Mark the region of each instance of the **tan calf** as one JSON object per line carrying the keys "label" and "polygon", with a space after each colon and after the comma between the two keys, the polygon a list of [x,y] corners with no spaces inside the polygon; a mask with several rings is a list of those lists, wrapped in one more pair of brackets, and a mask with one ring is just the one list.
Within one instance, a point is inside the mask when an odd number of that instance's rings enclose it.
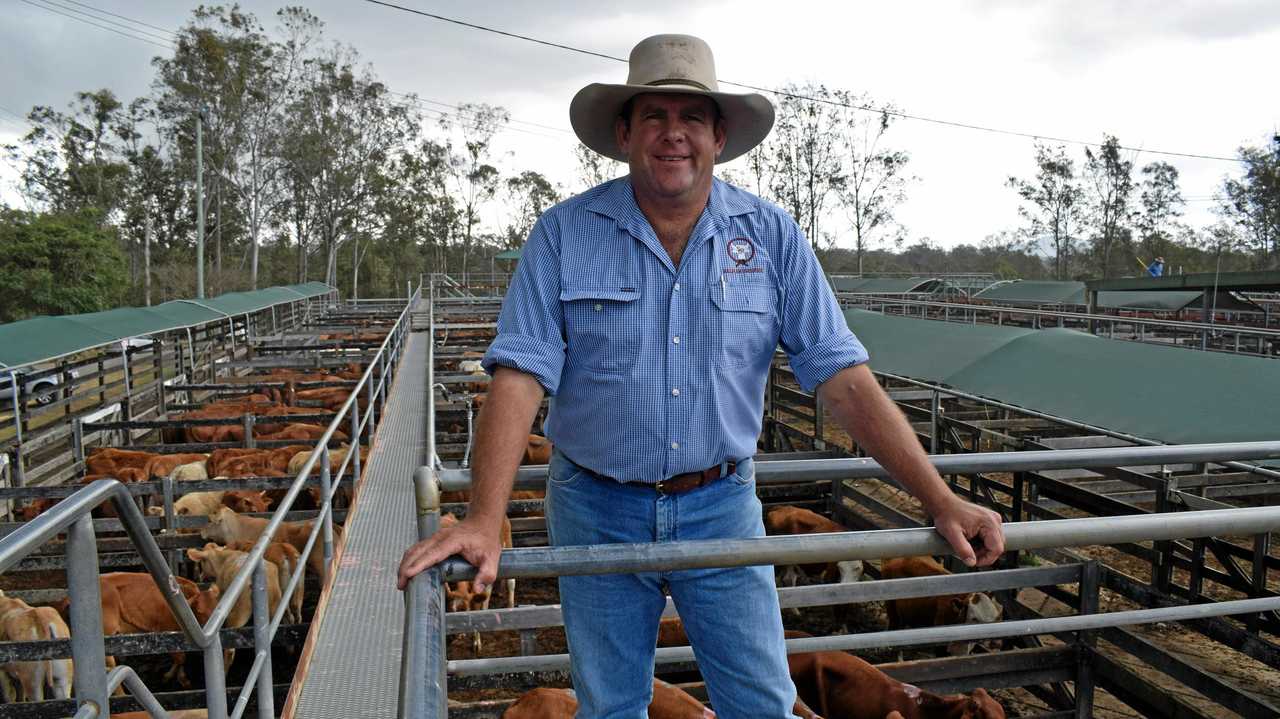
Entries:
{"label": "tan calf", "polygon": [[[202,529],[201,536],[205,539],[225,544],[243,541],[255,542],[270,521],[266,518],[260,518],[241,515],[228,508],[223,507],[209,517],[209,524]],[[295,547],[300,553],[304,548],[313,526],[313,520],[293,522],[285,522],[281,524],[273,540],[285,542]],[[323,548],[321,539],[317,538],[307,559],[308,569],[318,576],[323,575]],[[335,542],[341,538],[341,526],[334,524]]]}
{"label": "tan calf", "polygon": [[[264,558],[278,566],[279,570],[279,584],[282,594],[286,589],[294,571],[300,564],[300,554],[297,548],[285,542],[271,542],[264,553]],[[302,609],[305,587],[305,572],[289,600],[289,608],[284,618],[294,623],[302,623]],[[256,542],[256,541],[240,541],[229,543],[226,548],[246,552],[250,551]]]}
{"label": "tan calf", "polygon": [[[937,626],[955,624],[990,623],[1000,620],[1002,607],[985,593],[970,593],[892,600],[885,603],[890,629]],[[884,579],[933,576],[951,574],[943,566],[931,557],[922,556],[887,559],[882,562],[881,573]],[[969,654],[974,643],[959,642],[948,645],[948,652],[954,655]]]}
{"label": "tan calf", "polygon": [[[51,699],[70,699],[73,683],[73,667],[70,659],[47,659],[38,661],[14,662],[0,665],[0,671],[12,679],[17,686],[19,697],[5,696],[8,701],[44,701],[46,688],[51,690]],[[20,599],[8,597],[0,591],[0,629],[7,641],[45,641],[69,638],[70,634],[66,624],[55,609],[48,607],[32,607]],[[10,694],[10,684],[4,681],[6,695]]]}
{"label": "tan calf", "polygon": [[[225,548],[209,542],[203,549],[187,549],[187,557],[198,564],[199,572],[207,579],[212,579],[224,594],[242,567],[248,555],[244,552]],[[237,597],[225,623],[224,628],[236,628],[244,626],[253,618],[251,583]],[[273,616],[281,598],[281,589],[279,583],[279,568],[269,561],[264,560],[268,610]],[[234,649],[224,651],[224,670],[229,668],[234,659]]]}
{"label": "tan calf", "polygon": [[[460,581],[446,585],[446,605],[448,611],[472,611],[489,609],[493,586],[488,586],[482,591],[476,591],[472,581]],[[512,537],[510,521],[504,516],[501,531],[501,544],[503,548],[512,548]],[[507,607],[515,608],[515,579],[509,578],[501,581],[505,584]],[[441,527],[454,526],[458,520],[454,515],[448,513],[441,516]],[[473,646],[476,652],[480,652],[481,644],[480,632],[476,631],[473,638]]]}

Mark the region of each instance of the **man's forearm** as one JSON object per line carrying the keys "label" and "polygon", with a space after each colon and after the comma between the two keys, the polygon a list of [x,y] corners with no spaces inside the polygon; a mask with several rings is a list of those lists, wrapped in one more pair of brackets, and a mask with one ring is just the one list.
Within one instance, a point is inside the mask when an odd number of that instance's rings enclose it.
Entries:
{"label": "man's forearm", "polygon": [[487,524],[499,525],[505,514],[515,475],[528,443],[529,432],[544,393],[540,384],[531,375],[509,368],[499,367],[490,384],[487,400],[481,409],[477,424],[469,517]]}
{"label": "man's forearm", "polygon": [[879,385],[866,364],[844,369],[818,388],[823,404],[856,443],[873,457],[912,494],[920,500],[926,511],[931,517],[956,497],[937,474],[905,417]]}

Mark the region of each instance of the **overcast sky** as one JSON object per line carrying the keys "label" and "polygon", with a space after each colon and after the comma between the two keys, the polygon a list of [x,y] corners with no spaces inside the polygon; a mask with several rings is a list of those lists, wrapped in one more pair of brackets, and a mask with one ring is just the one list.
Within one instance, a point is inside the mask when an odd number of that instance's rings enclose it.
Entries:
{"label": "overcast sky", "polygon": [[[1208,209],[1224,175],[1237,171],[1236,163],[1154,155],[1152,149],[1232,158],[1240,144],[1263,144],[1280,126],[1274,74],[1280,63],[1280,3],[1275,0],[1063,0],[1059,1],[969,0],[926,2],[800,2],[661,0],[623,5],[604,2],[435,2],[402,0],[406,6],[624,58],[638,39],[663,31],[697,34],[712,44],[721,78],[767,87],[808,80],[864,93],[916,116],[1097,143],[1108,132],[1130,147],[1143,149],[1135,165],[1165,159],[1180,170],[1188,222],[1199,227],[1212,221]],[[327,23],[328,36],[354,46],[392,89],[442,103],[485,102],[506,106],[516,121],[499,138],[508,171],[536,169],[577,191],[572,154],[576,141],[568,126],[568,102],[588,82],[623,82],[625,65],[408,14],[358,0],[312,0],[305,5]],[[167,0],[8,0],[0,32],[0,141],[11,142],[26,126],[10,113],[25,114],[35,103],[64,107],[74,91],[108,87],[125,101],[146,93],[153,74],[149,59],[164,50],[33,6],[38,3],[67,12],[93,7],[166,28],[180,27],[195,5]],[[979,242],[988,234],[1018,226],[1016,195],[1003,184],[1010,174],[1028,177],[1034,172],[1032,139],[902,119],[890,129],[889,143],[911,153],[910,171],[920,178],[898,214],[913,240],[925,237],[942,246]],[[240,4],[270,26],[281,3],[247,0]],[[13,205],[12,166],[0,165],[5,199]],[[1083,148],[1073,145],[1069,152],[1080,160]]]}

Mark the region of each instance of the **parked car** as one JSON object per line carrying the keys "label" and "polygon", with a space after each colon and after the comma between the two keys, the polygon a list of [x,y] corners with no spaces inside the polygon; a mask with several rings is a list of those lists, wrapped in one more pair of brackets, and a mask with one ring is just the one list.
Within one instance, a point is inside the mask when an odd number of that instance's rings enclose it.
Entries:
{"label": "parked car", "polygon": [[[29,399],[42,406],[50,404],[55,400],[58,389],[62,382],[61,373],[26,379],[23,387]],[[6,370],[0,369],[0,406],[12,406],[12,375]],[[69,371],[73,380],[80,375],[73,369]]]}

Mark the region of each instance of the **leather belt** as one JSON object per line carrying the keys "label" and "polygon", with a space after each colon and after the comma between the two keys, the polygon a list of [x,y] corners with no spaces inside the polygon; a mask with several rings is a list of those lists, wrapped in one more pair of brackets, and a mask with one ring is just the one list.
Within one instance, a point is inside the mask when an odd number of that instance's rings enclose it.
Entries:
{"label": "leather belt", "polygon": [[650,483],[635,481],[622,483],[628,485],[645,487],[654,489],[658,495],[674,495],[684,493],[710,484],[735,472],[737,463],[731,460],[700,471],[695,471],[678,474],[656,483]]}

